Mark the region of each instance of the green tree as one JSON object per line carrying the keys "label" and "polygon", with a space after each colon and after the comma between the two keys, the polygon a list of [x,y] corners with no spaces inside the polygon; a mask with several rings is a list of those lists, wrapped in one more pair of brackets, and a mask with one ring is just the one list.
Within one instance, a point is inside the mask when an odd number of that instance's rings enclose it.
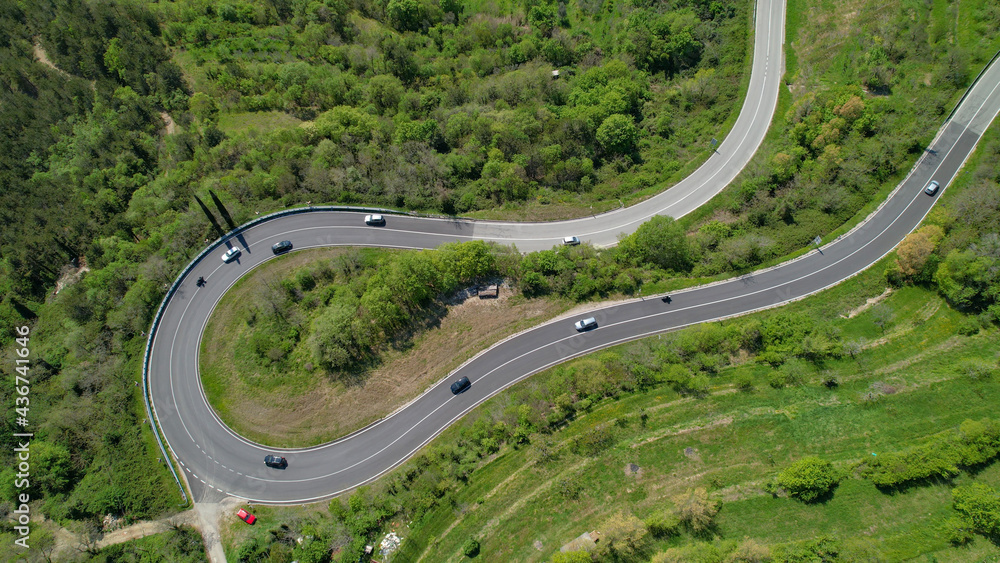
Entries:
{"label": "green tree", "polygon": [[707,491],[703,488],[694,488],[684,494],[678,495],[672,499],[675,505],[674,512],[681,523],[696,533],[704,533],[713,527],[715,516],[721,508],[720,504],[709,499]]}
{"label": "green tree", "polygon": [[766,563],[772,561],[771,550],[765,545],[761,544],[752,538],[745,537],[737,547],[725,560],[726,563]]}
{"label": "green tree", "polygon": [[466,557],[473,558],[479,555],[480,551],[480,543],[475,538],[471,538],[467,540],[463,546],[463,553]]}
{"label": "green tree", "polygon": [[551,563],[591,563],[593,560],[590,554],[585,551],[571,551],[567,552],[556,552],[551,559]]}
{"label": "green tree", "polygon": [[776,484],[780,487],[788,491],[789,495],[807,502],[813,501],[828,493],[839,481],[840,477],[830,462],[826,461],[814,456],[810,456],[798,460],[781,472],[777,477]]}
{"label": "green tree", "polygon": [[108,45],[104,53],[103,59],[105,67],[110,71],[116,73],[121,80],[125,80],[125,74],[126,68],[122,58],[123,49],[119,38],[115,37],[109,41]]}
{"label": "green tree", "polygon": [[386,11],[390,24],[399,31],[415,31],[421,29],[423,23],[427,16],[426,6],[418,0],[389,0]]}
{"label": "green tree", "polygon": [[542,37],[548,37],[552,32],[555,26],[556,20],[556,15],[554,6],[550,4],[542,3],[532,7],[529,11],[528,16],[528,21],[539,33]]}
{"label": "green tree", "polygon": [[683,228],[672,218],[664,216],[655,216],[640,226],[636,232],[621,239],[619,245],[619,251],[625,260],[636,266],[651,265],[678,272],[687,271],[691,266],[690,246]]}
{"label": "green tree", "polygon": [[313,321],[311,343],[313,356],[316,361],[329,369],[336,370],[345,369],[363,357],[354,337],[352,327],[357,314],[357,308],[345,303],[333,303]]}
{"label": "green tree", "polygon": [[612,114],[605,119],[597,129],[596,138],[601,147],[606,155],[613,156],[634,154],[639,133],[632,117],[628,115],[618,114]]}
{"label": "green tree", "polygon": [[598,544],[598,553],[614,560],[628,560],[634,557],[642,550],[647,530],[643,522],[632,514],[619,511],[613,515],[606,521],[601,529],[601,540]]}
{"label": "green tree", "polygon": [[399,78],[393,75],[379,75],[372,78],[368,83],[368,100],[379,109],[380,113],[392,113],[398,105],[405,90]]}
{"label": "green tree", "polygon": [[995,536],[1000,533],[1000,492],[984,483],[974,483],[967,486],[958,487],[952,491],[954,508],[970,523],[976,532],[989,536]]}

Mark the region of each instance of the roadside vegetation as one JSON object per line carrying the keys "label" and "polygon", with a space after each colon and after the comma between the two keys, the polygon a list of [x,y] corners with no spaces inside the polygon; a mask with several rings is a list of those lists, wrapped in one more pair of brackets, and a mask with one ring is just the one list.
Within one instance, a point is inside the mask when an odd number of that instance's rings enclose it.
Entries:
{"label": "roadside vegetation", "polygon": [[[898,250],[865,273],[821,295],[776,311],[694,328],[600,352],[540,374],[491,400],[382,482],[331,504],[328,523],[384,522],[381,527],[354,526],[354,545],[342,537],[333,544],[333,559],[350,560],[363,543],[374,543],[389,529],[407,537],[396,557],[408,560],[461,560],[465,558],[570,561],[608,560],[701,561],[903,560],[923,555],[939,560],[977,561],[996,556],[995,532],[1000,474],[996,460],[1000,438],[993,400],[1000,370],[996,322],[995,233],[1000,231],[1000,193],[993,165],[1000,150],[997,132],[989,131],[978,152],[925,223]],[[592,529],[607,533],[594,554],[558,554],[559,546]],[[526,257],[525,263],[575,251],[559,249]],[[258,536],[253,553],[264,554],[268,548]],[[233,549],[242,549],[244,532],[233,539]],[[988,15],[989,9],[972,7],[971,14]],[[853,221],[868,212],[862,204]],[[877,189],[889,190],[895,178]]]}
{"label": "roadside vegetation", "polygon": [[[558,548],[584,532],[596,530],[603,535],[598,560],[722,561],[743,550],[756,550],[780,562],[827,555],[850,562],[866,555],[890,562],[930,553],[942,560],[979,560],[997,552],[989,531],[997,516],[991,503],[1000,489],[1000,433],[993,398],[1000,389],[1000,353],[995,325],[969,335],[961,333],[970,316],[952,309],[932,288],[906,286],[884,297],[885,277],[875,268],[833,290],[779,310],[693,328],[613,348],[542,373],[484,404],[401,468],[304,520],[292,508],[267,512],[261,521],[290,526],[292,535],[307,526],[333,550],[333,560],[353,561],[364,544],[377,544],[390,530],[404,539],[396,560],[459,560],[472,539],[484,559],[559,561]],[[227,552],[248,562],[283,549],[265,528],[236,528]],[[827,333],[838,337],[822,354],[802,344]],[[604,550],[611,533],[622,544],[613,555]]]}

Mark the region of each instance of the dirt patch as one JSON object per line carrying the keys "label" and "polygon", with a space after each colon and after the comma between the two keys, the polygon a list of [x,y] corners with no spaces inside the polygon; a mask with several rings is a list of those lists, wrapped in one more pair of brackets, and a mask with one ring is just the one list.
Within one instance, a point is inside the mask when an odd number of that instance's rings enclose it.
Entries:
{"label": "dirt patch", "polygon": [[633,463],[625,464],[624,471],[626,476],[637,478],[635,479],[641,478],[644,473],[644,469],[637,464]]}
{"label": "dirt patch", "polygon": [[53,530],[55,538],[55,544],[51,554],[52,560],[71,560],[73,556],[90,548],[102,549],[108,546],[118,544],[156,534],[166,532],[175,526],[186,525],[194,528],[204,535],[203,527],[195,510],[188,510],[157,520],[141,521],[131,525],[123,526],[120,521],[110,516],[106,517],[103,522],[104,533],[97,532],[96,539],[94,535],[82,534],[59,526]]}
{"label": "dirt patch", "polygon": [[168,135],[173,135],[176,131],[176,124],[170,115],[166,112],[160,112],[161,119],[165,122],[165,133]]}
{"label": "dirt patch", "polygon": [[887,298],[892,292],[892,288],[887,288],[884,292],[878,296],[867,299],[865,303],[851,310],[845,315],[840,315],[840,318],[851,319]]}
{"label": "dirt patch", "polygon": [[[340,437],[388,415],[415,398],[470,357],[505,337],[563,313],[569,306],[562,301],[513,299],[510,289],[502,289],[497,299],[471,298],[446,307],[446,313],[438,325],[416,336],[408,350],[387,352],[381,366],[372,372],[362,384],[347,386],[319,374],[303,383],[301,377],[296,384],[264,390],[252,385],[232,368],[231,345],[237,328],[236,313],[225,302],[217,309],[206,332],[201,359],[202,371],[210,369],[226,393],[221,406],[213,396],[210,400],[233,430],[256,441],[290,447],[317,444]],[[328,258],[345,249],[325,249],[294,253],[272,264],[266,264],[252,275],[277,275],[320,258]],[[229,292],[227,302],[246,302],[253,297],[257,284],[247,280]]]}
{"label": "dirt patch", "polygon": [[589,532],[585,532],[570,542],[564,545],[560,548],[560,552],[566,552],[585,551],[589,552],[596,548],[596,545],[600,538],[600,533],[596,531]]}
{"label": "dirt patch", "polygon": [[97,547],[100,548],[132,540],[167,531],[173,526],[182,525],[189,525],[201,531],[200,523],[194,510],[189,510],[167,518],[151,521],[141,521],[128,526],[122,527],[104,535],[97,543]]}
{"label": "dirt patch", "polygon": [[62,268],[59,278],[56,283],[53,295],[57,295],[63,289],[78,282],[85,273],[90,271],[85,258],[80,258],[78,266],[67,265]]}
{"label": "dirt patch", "polygon": [[66,76],[70,76],[64,71],[56,67],[52,61],[47,57],[47,53],[37,40],[33,43],[33,54],[36,60],[37,60],[44,65]]}
{"label": "dirt patch", "polygon": [[[46,52],[36,36],[33,45],[33,55],[36,60],[45,66],[68,78],[73,76],[56,66],[48,57]],[[96,82],[90,79],[89,82],[91,89],[96,89]]]}
{"label": "dirt patch", "polygon": [[697,448],[692,447],[688,447],[683,450],[683,454],[689,459],[696,462],[701,462],[701,458],[698,452]]}

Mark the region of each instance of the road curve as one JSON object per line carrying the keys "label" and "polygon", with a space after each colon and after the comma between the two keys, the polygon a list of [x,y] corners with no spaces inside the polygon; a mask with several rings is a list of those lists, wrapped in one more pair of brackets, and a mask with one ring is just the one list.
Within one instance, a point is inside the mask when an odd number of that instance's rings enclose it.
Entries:
{"label": "road curve", "polygon": [[[550,247],[562,236],[571,233],[601,245],[614,242],[618,232],[631,230],[654,213],[681,215],[693,209],[684,207],[725,186],[739,170],[717,175],[703,167],[695,173],[708,175],[693,183],[681,184],[637,206],[595,218],[549,224],[506,224],[390,216],[385,228],[365,227],[358,213],[305,213],[265,222],[241,233],[232,242],[245,250],[238,262],[223,265],[221,247],[193,267],[170,299],[151,343],[149,370],[150,396],[159,423],[198,501],[227,494],[259,502],[298,503],[324,499],[371,480],[402,462],[454,421],[492,395],[531,374],[572,357],[638,337],[769,307],[808,295],[854,275],[887,253],[922,220],[936,198],[922,195],[922,188],[932,177],[947,187],[1000,107],[1000,70],[991,66],[906,179],[880,209],[860,227],[819,251],[774,268],[733,280],[677,293],[669,305],[657,299],[634,301],[595,311],[600,328],[578,335],[568,320],[549,322],[511,338],[477,356],[394,415],[348,438],[317,447],[285,451],[290,464],[285,471],[264,467],[261,457],[275,450],[245,440],[228,429],[208,406],[197,373],[198,344],[209,314],[226,290],[252,267],[270,258],[270,244],[288,238],[300,249],[331,244],[431,248],[448,241],[482,238],[516,244],[522,251]],[[716,157],[739,153],[742,142],[754,147],[738,165],[742,167],[759,145],[775,107],[771,102],[750,103],[751,98],[768,99],[755,88],[762,53],[771,48],[763,36],[782,37],[785,4],[764,0],[758,6],[753,78],[743,113]],[[474,382],[469,392],[452,396],[447,384],[464,374]],[[750,105],[771,108],[747,124],[740,124]],[[780,39],[771,56],[773,64],[780,68]],[[209,283],[199,290],[193,280],[203,275]],[[777,72],[773,83],[775,96],[780,76]]]}

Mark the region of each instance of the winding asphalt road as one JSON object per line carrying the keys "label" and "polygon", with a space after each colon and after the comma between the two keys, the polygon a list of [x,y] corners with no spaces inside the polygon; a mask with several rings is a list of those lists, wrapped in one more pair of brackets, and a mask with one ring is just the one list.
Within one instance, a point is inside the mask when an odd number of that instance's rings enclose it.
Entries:
{"label": "winding asphalt road", "polygon": [[[550,248],[564,235],[576,235],[595,244],[614,244],[619,232],[631,232],[652,214],[684,215],[727,186],[760,145],[774,110],[780,79],[785,6],[783,0],[761,0],[757,10],[754,64],[749,91],[740,118],[716,155],[685,181],[640,205],[591,218],[555,223],[513,224],[389,216],[385,227],[366,227],[359,212],[316,212],[287,216],[252,227],[228,242],[244,249],[237,263],[221,263],[222,246],[195,265],[170,299],[150,346],[149,391],[157,420],[198,501],[206,502],[230,495],[258,502],[294,504],[327,498],[372,480],[404,461],[473,407],[512,384],[567,359],[629,340],[693,324],[771,307],[810,295],[858,273],[892,250],[922,220],[938,196],[926,196],[921,189],[933,178],[946,188],[1000,108],[1000,64],[989,68],[908,176],[879,209],[855,230],[822,248],[785,264],[735,279],[676,293],[669,305],[657,299],[635,300],[594,311],[600,327],[587,333],[575,333],[572,319],[555,320],[511,337],[478,355],[395,414],[358,433],[323,446],[283,451],[290,463],[286,471],[264,467],[262,457],[277,450],[257,445],[233,433],[219,420],[206,401],[197,372],[199,340],[210,313],[227,289],[254,266],[272,257],[269,245],[287,238],[299,249],[331,245],[361,245],[403,248],[433,248],[445,242],[478,239],[514,244],[523,251]],[[447,388],[451,381],[465,375],[474,383],[468,391],[454,397]],[[206,288],[195,288],[198,275],[209,279]]]}

